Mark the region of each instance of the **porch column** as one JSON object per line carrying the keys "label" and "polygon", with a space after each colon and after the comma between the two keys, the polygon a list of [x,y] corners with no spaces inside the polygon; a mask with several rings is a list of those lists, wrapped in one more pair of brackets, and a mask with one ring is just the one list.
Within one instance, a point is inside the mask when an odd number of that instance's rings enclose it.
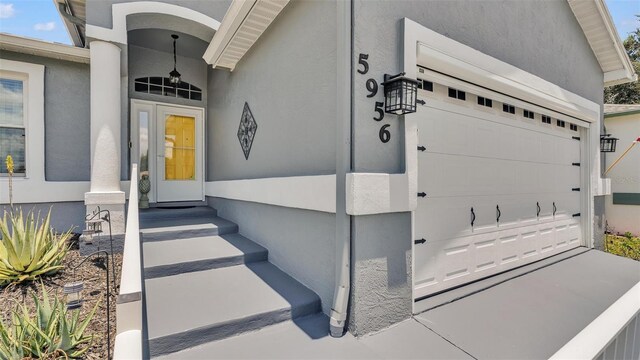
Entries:
{"label": "porch column", "polygon": [[90,46],[90,116],[91,142],[91,171],[90,192],[85,193],[85,202],[87,214],[91,213],[99,205],[101,209],[110,210],[113,234],[124,234],[124,213],[125,195],[120,186],[121,144],[121,76],[120,63],[121,52],[119,46],[103,41],[91,41]]}

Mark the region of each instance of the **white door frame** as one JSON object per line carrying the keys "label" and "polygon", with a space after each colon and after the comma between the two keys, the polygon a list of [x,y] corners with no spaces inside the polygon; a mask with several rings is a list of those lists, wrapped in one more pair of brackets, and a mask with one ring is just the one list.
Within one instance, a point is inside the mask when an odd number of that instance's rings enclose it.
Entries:
{"label": "white door frame", "polygon": [[[150,193],[148,194],[150,203],[156,203],[158,198],[156,181],[157,177],[157,168],[156,163],[157,155],[156,151],[157,147],[156,125],[157,111],[157,106],[163,106],[193,110],[202,112],[203,130],[206,130],[206,110],[202,107],[179,105],[168,103],[130,98],[130,164],[139,162],[139,150],[140,146],[139,141],[140,137],[138,116],[137,115],[139,111],[147,111],[149,114],[149,146],[148,164],[149,168],[149,176],[152,180]],[[205,181],[206,173],[205,169],[206,159],[206,137],[203,132],[199,139],[202,143],[202,159],[199,165],[202,169],[203,173],[202,186],[202,199],[205,199]]]}
{"label": "white door frame", "polygon": [[[579,132],[581,137],[581,181],[583,185],[581,211],[583,245],[593,247],[594,196],[603,193],[601,188],[599,140],[601,120],[601,112],[600,105],[562,88],[552,83],[435,32],[405,17],[402,22],[403,36],[403,70],[408,78],[417,78],[417,64],[421,63],[428,64],[431,69],[501,93],[507,94],[531,104],[543,104],[547,109],[585,121],[587,128]],[[406,181],[399,182],[399,188],[390,190],[399,194],[406,193],[410,200],[407,210],[412,212],[411,243],[415,238],[415,209],[418,203],[414,200],[417,189],[417,128],[416,113],[404,116],[405,126],[405,158],[406,170],[403,176],[407,177]],[[412,300],[416,297],[413,293],[414,278],[412,275]],[[415,303],[412,301],[415,313]]]}

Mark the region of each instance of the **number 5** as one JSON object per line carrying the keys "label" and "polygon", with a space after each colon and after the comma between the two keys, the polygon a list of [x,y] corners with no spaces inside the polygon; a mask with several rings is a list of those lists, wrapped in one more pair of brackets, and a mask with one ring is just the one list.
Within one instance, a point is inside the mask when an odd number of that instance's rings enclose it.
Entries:
{"label": "number 5", "polygon": [[373,120],[377,121],[381,121],[384,117],[384,112],[382,108],[382,106],[385,104],[382,102],[375,102],[375,109],[374,111],[378,113],[378,117],[373,117]]}
{"label": "number 5", "polygon": [[364,69],[357,69],[358,73],[362,74],[366,74],[368,72],[369,68],[368,62],[366,60],[368,59],[369,55],[367,54],[361,54],[363,53],[359,54],[359,58],[358,63],[363,66]]}

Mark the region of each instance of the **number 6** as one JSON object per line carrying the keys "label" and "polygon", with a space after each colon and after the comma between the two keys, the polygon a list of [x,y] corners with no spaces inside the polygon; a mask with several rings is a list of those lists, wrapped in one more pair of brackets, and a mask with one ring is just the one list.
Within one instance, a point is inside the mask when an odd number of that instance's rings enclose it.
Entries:
{"label": "number 6", "polygon": [[390,124],[387,124],[382,126],[379,132],[379,136],[380,140],[384,143],[386,143],[390,141],[391,135],[387,128],[390,127]]}

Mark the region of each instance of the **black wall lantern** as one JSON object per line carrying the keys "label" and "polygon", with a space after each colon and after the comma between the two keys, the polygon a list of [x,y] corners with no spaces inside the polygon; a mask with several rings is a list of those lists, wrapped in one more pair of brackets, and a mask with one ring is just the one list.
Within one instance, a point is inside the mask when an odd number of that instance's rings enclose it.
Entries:
{"label": "black wall lantern", "polygon": [[605,134],[600,136],[600,146],[601,152],[615,152],[616,150],[617,138],[613,138],[610,134]]}
{"label": "black wall lantern", "polygon": [[176,41],[179,37],[178,35],[174,34],[170,35],[173,39],[173,52],[174,66],[173,70],[169,73],[170,83],[175,86],[178,85],[181,81],[181,75],[176,69],[176,61],[177,63],[176,54]]}
{"label": "black wall lantern", "polygon": [[416,112],[417,94],[417,89],[418,81],[404,76],[404,72],[393,76],[386,74],[385,73],[383,82],[385,99],[385,112],[397,115],[402,115]]}

